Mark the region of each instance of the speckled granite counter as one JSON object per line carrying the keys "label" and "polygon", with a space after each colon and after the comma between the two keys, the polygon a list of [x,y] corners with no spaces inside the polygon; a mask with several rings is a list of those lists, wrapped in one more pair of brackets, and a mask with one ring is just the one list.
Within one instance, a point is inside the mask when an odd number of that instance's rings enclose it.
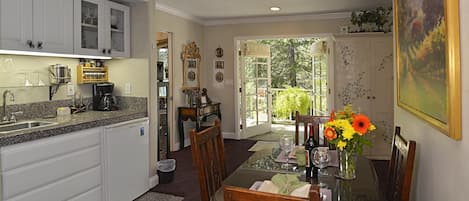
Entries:
{"label": "speckled granite counter", "polygon": [[86,129],[104,126],[127,121],[140,118],[147,117],[147,112],[142,110],[126,109],[127,110],[111,111],[89,111],[82,113],[72,115],[70,119],[66,120],[58,120],[57,118],[47,119],[34,119],[37,120],[52,122],[57,122],[57,124],[44,127],[13,132],[6,134],[0,134],[0,147],[35,140],[48,137],[69,133]]}

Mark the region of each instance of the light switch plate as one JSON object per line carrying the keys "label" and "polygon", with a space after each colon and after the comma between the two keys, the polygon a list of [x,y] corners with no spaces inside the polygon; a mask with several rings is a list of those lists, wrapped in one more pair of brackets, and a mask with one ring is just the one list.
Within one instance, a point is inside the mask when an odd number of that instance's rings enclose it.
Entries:
{"label": "light switch plate", "polygon": [[132,88],[130,83],[125,83],[125,92],[123,92],[127,95],[130,95],[132,91]]}

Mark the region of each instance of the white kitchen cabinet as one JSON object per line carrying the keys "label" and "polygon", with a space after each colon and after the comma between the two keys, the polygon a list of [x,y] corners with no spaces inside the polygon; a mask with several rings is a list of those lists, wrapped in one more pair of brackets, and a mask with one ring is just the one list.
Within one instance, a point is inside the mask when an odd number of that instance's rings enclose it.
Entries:
{"label": "white kitchen cabinet", "polygon": [[63,53],[73,53],[73,0],[0,0],[0,48],[7,50],[33,51],[40,52]]}
{"label": "white kitchen cabinet", "polygon": [[149,131],[148,127],[149,125],[148,118],[144,118],[107,126],[105,127],[104,136],[104,164],[105,170],[104,181],[106,200],[113,201],[129,201],[135,199],[149,190]]}
{"label": "white kitchen cabinet", "polygon": [[130,57],[130,10],[127,6],[108,1],[100,0],[74,0],[74,26],[75,32],[74,45],[76,54],[97,55],[101,56],[124,57]]}
{"label": "white kitchen cabinet", "polygon": [[4,147],[0,148],[1,161],[2,191],[2,200],[7,201],[13,200],[18,201],[49,201],[70,200],[79,201],[83,200],[94,201],[101,201],[103,196],[102,177],[102,128],[96,128],[37,140]]}
{"label": "white kitchen cabinet", "polygon": [[335,108],[340,109],[347,104],[352,104],[355,111],[368,115],[371,121],[376,125],[377,129],[367,136],[373,143],[373,147],[369,148],[365,146],[364,155],[370,158],[377,159],[389,159],[391,152],[391,145],[394,127],[393,118],[393,43],[392,34],[374,33],[360,33],[356,34],[338,35],[335,39],[335,92]]}

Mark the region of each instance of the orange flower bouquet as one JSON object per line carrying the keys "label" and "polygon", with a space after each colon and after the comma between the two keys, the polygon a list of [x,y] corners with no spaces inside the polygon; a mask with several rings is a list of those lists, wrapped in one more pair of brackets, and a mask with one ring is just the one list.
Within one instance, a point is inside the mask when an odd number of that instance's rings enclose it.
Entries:
{"label": "orange flower bouquet", "polygon": [[325,124],[324,135],[330,144],[334,144],[339,150],[339,177],[346,179],[355,179],[355,172],[356,154],[361,154],[363,150],[363,145],[371,146],[371,142],[367,139],[365,137],[369,132],[375,130],[376,128],[366,115],[354,113],[351,105],[346,105],[343,110],[336,113],[332,112],[329,121]]}

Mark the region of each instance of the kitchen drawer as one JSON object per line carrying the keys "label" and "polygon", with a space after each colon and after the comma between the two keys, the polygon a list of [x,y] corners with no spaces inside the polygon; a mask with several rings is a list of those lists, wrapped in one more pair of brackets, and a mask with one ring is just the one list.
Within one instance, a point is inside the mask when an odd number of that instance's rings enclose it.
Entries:
{"label": "kitchen drawer", "polygon": [[64,178],[60,180],[40,187],[30,191],[24,193],[12,198],[4,199],[4,201],[62,201],[66,200],[81,201],[97,201],[101,200],[102,189],[101,186],[101,166],[98,166],[68,177]]}
{"label": "kitchen drawer", "polygon": [[0,149],[2,169],[0,170],[3,172],[29,164],[49,159],[90,147],[100,145],[102,128],[98,128],[96,129],[91,129],[42,139],[3,147]]}
{"label": "kitchen drawer", "polygon": [[[38,188],[46,186],[59,180],[79,174],[91,168],[94,168],[100,165],[101,160],[100,155],[101,151],[99,146],[95,146],[84,150],[82,150],[65,155],[39,162],[30,164],[4,172],[2,172],[3,186],[3,196],[8,199],[21,194],[34,192]],[[78,186],[70,186],[70,188],[75,188]]]}

